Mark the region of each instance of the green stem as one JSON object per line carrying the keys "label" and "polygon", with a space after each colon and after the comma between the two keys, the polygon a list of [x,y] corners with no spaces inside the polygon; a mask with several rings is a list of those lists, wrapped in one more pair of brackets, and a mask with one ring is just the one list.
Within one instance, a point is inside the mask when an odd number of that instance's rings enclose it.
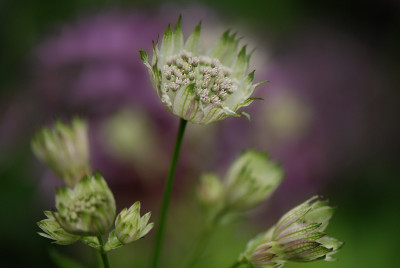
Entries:
{"label": "green stem", "polygon": [[167,214],[169,206],[173,185],[175,172],[179,156],[180,150],[182,143],[187,121],[181,118],[175,145],[171,161],[162,201],[161,208],[160,216],[157,229],[155,246],[152,261],[151,268],[157,268],[159,264],[160,256],[162,249],[166,224]]}
{"label": "green stem", "polygon": [[191,256],[186,267],[190,268],[194,267],[195,263],[196,263],[203,253],[209,241],[218,225],[221,218],[229,211],[229,210],[228,206],[217,213],[210,221],[207,228],[204,231],[197,243],[196,247]]}
{"label": "green stem", "polygon": [[200,239],[199,239],[195,249],[194,249],[193,253],[190,258],[186,266],[186,267],[190,268],[194,267],[198,260],[202,254],[205,248],[213,234],[214,228],[207,228],[203,233]]}
{"label": "green stem", "polygon": [[232,268],[236,268],[241,266],[241,265],[246,263],[247,262],[243,260],[241,261],[237,261],[231,266],[229,267]]}
{"label": "green stem", "polygon": [[107,254],[104,250],[104,244],[101,236],[96,237],[98,238],[99,243],[101,247],[99,252],[103,263],[103,267],[106,268],[110,268],[110,264],[109,263]]}

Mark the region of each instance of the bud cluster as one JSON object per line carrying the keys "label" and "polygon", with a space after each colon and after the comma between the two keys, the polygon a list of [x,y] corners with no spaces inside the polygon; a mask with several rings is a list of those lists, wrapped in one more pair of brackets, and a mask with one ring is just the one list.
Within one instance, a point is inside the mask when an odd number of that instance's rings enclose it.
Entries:
{"label": "bud cluster", "polygon": [[86,177],[79,182],[74,189],[64,188],[60,188],[57,190],[56,201],[56,206],[59,211],[55,215],[61,226],[70,233],[79,235],[88,236],[90,235],[95,236],[102,235],[111,228],[115,215],[115,201],[113,195],[104,180],[100,174],[96,174],[92,178]]}
{"label": "bud cluster", "polygon": [[265,233],[258,236],[249,243],[246,251],[241,257],[254,267],[282,267],[287,261],[306,262],[321,259],[328,261],[335,260],[330,256],[336,252],[342,247],[343,243],[334,238],[329,237],[323,232],[327,226],[335,208],[330,207],[326,201],[320,201],[316,195],[310,199],[286,213],[278,222],[278,223]]}
{"label": "bud cluster", "polygon": [[45,128],[38,132],[32,142],[32,146],[36,156],[45,162],[59,175],[63,178],[67,187],[57,188],[56,199],[57,212],[44,211],[47,218],[37,223],[42,230],[39,235],[51,239],[56,243],[62,245],[72,244],[80,239],[88,245],[102,252],[111,250],[136,240],[147,234],[153,227],[152,223],[148,224],[150,212],[140,218],[140,203],[136,202],[129,210],[125,209],[119,214],[115,223],[116,228],[109,233],[109,238],[105,246],[98,238],[107,233],[113,226],[116,213],[116,207],[114,197],[103,177],[98,173],[90,175],[89,157],[88,153],[89,149],[86,122],[80,119],[74,119],[70,125],[66,125],[58,121],[53,129]]}
{"label": "bud cluster", "polygon": [[151,215],[151,211],[147,213],[141,217],[140,214],[140,201],[136,201],[129,209],[123,209],[117,217],[115,224],[116,227],[115,232],[118,239],[121,243],[126,244],[133,242],[143,237],[153,228],[154,224],[152,223],[148,223]]}
{"label": "bud cluster", "polygon": [[90,174],[89,157],[89,146],[87,125],[85,121],[75,117],[69,125],[65,124],[60,121],[56,122],[53,128],[44,128],[37,132],[32,142],[32,147],[33,151],[38,158],[45,163],[58,175],[62,178],[68,187],[72,187],[84,176]]}

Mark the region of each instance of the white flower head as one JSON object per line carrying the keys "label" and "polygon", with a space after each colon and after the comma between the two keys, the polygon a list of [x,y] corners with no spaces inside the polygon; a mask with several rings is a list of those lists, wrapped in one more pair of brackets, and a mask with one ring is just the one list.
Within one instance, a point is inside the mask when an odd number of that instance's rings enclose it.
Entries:
{"label": "white flower head", "polygon": [[149,70],[153,85],[166,108],[174,114],[193,123],[206,124],[218,121],[230,116],[248,116],[248,114],[235,112],[240,108],[249,105],[255,98],[250,97],[256,87],[265,81],[253,85],[254,71],[248,73],[248,69],[251,53],[246,53],[246,46],[243,46],[237,53],[239,40],[236,35],[226,31],[215,45],[205,53],[200,50],[200,22],[188,39],[184,41],[181,28],[181,19],[180,17],[173,31],[168,27],[163,37],[160,47],[153,43],[153,56],[150,64],[146,51],[140,51],[142,60]]}

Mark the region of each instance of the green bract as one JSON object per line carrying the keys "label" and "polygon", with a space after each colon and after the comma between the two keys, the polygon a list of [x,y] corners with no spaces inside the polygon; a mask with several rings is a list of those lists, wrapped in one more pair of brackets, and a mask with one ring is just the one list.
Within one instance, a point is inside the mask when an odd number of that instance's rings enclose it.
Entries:
{"label": "green bract", "polygon": [[89,150],[87,128],[86,122],[80,119],[74,118],[69,126],[59,121],[56,122],[53,129],[48,128],[44,128],[37,133],[32,141],[32,148],[34,153],[38,158],[49,166],[58,175],[62,178],[68,187],[73,187],[83,176],[88,175],[90,171],[89,164]]}
{"label": "green bract", "polygon": [[54,240],[54,243],[61,245],[68,245],[73,243],[77,241],[80,237],[76,235],[71,234],[65,231],[56,220],[50,211],[44,211],[44,213],[47,217],[47,219],[45,219],[37,223],[40,228],[41,228],[43,232],[39,232],[38,234],[44,237]]}
{"label": "green bract", "polygon": [[283,173],[280,167],[276,164],[270,161],[266,154],[252,150],[250,150],[245,152],[232,164],[227,173],[225,178],[226,188],[226,198],[227,206],[234,208],[237,210],[243,210],[251,208],[269,197],[280,183],[283,177]]}
{"label": "green bract", "polygon": [[141,217],[140,214],[140,201],[136,201],[129,209],[123,209],[117,217],[115,224],[116,228],[115,229],[115,234],[118,239],[121,243],[126,244],[133,242],[145,236],[153,227],[154,223],[148,223],[151,215],[151,211],[147,213]]}
{"label": "green bract", "polygon": [[343,243],[334,238],[329,237],[323,232],[327,226],[335,208],[330,207],[326,201],[320,201],[316,195],[310,199],[286,213],[278,222],[278,223],[265,233],[261,234],[254,239],[250,241],[244,254],[240,258],[254,267],[282,267],[288,261],[305,262],[323,259],[328,261],[335,260],[330,256],[335,253],[342,247]]}
{"label": "green bract", "polygon": [[109,230],[113,224],[116,212],[115,201],[113,195],[102,176],[98,173],[91,177],[84,177],[73,189],[65,188],[61,188],[57,189],[56,198],[56,205],[58,212],[53,213],[56,219],[63,229],[72,234],[84,236],[96,236],[104,234]]}
{"label": "green bract", "polygon": [[237,53],[239,38],[227,31],[222,36],[218,43],[206,52],[200,50],[200,23],[194,30],[190,37],[184,43],[181,27],[181,19],[180,17],[173,32],[169,26],[165,33],[160,48],[153,44],[153,56],[150,65],[146,52],[140,51],[142,60],[149,70],[153,85],[166,108],[174,114],[193,123],[206,124],[224,119],[228,116],[249,115],[235,112],[240,108],[248,105],[255,99],[250,97],[255,88],[264,82],[252,84],[254,77],[254,71],[247,73],[251,54],[246,54],[246,45]]}

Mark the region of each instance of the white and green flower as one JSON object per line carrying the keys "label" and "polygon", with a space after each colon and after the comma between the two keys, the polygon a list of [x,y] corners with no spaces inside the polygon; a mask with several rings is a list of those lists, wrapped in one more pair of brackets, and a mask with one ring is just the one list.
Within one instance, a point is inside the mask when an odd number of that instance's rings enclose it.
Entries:
{"label": "white and green flower", "polygon": [[200,177],[200,182],[197,188],[197,197],[199,202],[206,211],[210,224],[218,224],[227,223],[235,219],[243,212],[253,208],[269,198],[282,181],[283,173],[279,165],[271,161],[265,153],[253,150],[247,150],[240,155],[230,166],[222,181],[217,174],[210,173],[204,174]]}
{"label": "white and green flower", "polygon": [[269,197],[279,185],[283,177],[283,172],[279,165],[271,161],[265,153],[253,150],[247,150],[240,157],[236,159],[230,167],[225,177],[226,197],[227,206],[239,210],[245,210],[255,206]]}
{"label": "white and green flower", "polygon": [[154,224],[152,223],[148,223],[151,215],[151,211],[140,217],[140,201],[136,201],[129,209],[123,209],[119,214],[116,219],[115,224],[115,234],[119,241],[123,244],[127,244],[135,241],[143,237],[153,228]]}
{"label": "white and green flower", "polygon": [[87,124],[84,120],[78,118],[74,118],[69,126],[59,121],[57,121],[52,129],[46,127],[37,132],[32,141],[32,148],[35,155],[46,164],[58,175],[62,178],[68,187],[72,187],[84,176],[90,174],[89,157],[89,148]]}
{"label": "white and green flower", "polygon": [[112,193],[108,187],[104,179],[100,174],[96,173],[93,177],[84,177],[73,189],[67,188],[61,188],[57,189],[56,198],[56,207],[58,211],[54,213],[54,217],[63,229],[72,234],[83,236],[97,236],[102,235],[111,229],[115,218],[116,210],[115,201]]}
{"label": "white and green flower", "polygon": [[287,261],[306,262],[323,259],[329,262],[335,259],[331,257],[342,247],[343,243],[334,238],[326,236],[325,230],[334,211],[334,208],[329,206],[327,201],[321,201],[316,195],[300,205],[294,208],[280,218],[277,224],[271,228],[266,232],[259,235],[248,243],[245,253],[241,255],[240,261],[248,263],[252,267],[282,267]]}
{"label": "white and green flower", "polygon": [[197,188],[197,197],[201,205],[207,208],[212,207],[218,206],[224,197],[224,189],[223,185],[221,181],[217,175],[212,173],[206,173],[208,174],[203,174],[200,178],[199,184]]}
{"label": "white and green flower", "polygon": [[229,116],[238,116],[243,115],[248,117],[247,113],[236,113],[239,108],[247,106],[255,99],[250,97],[256,87],[265,81],[253,85],[254,71],[248,73],[249,62],[251,53],[246,53],[246,46],[243,46],[237,53],[239,40],[236,35],[226,31],[215,45],[206,52],[202,51],[200,45],[200,33],[201,23],[196,27],[188,39],[184,41],[181,28],[181,17],[178,21],[173,31],[168,27],[163,37],[160,47],[153,43],[153,56],[150,64],[146,52],[140,51],[142,60],[149,70],[153,85],[166,108],[174,114],[193,123],[206,124],[221,120]]}

